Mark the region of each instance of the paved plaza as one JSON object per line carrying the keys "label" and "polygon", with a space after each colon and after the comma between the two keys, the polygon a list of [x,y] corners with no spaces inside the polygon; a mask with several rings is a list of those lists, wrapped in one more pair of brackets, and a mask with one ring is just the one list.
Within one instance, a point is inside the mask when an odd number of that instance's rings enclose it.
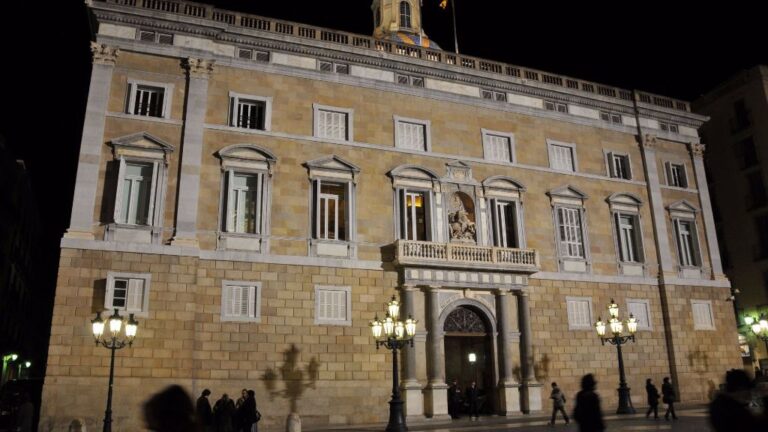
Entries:
{"label": "paved plaza", "polygon": [[[558,424],[553,427],[547,425],[549,418],[543,415],[534,415],[521,418],[483,417],[478,421],[469,421],[469,419],[461,419],[448,422],[433,423],[425,422],[408,424],[409,432],[425,431],[434,432],[525,431],[546,431],[577,432],[579,427],[573,422],[566,426],[560,417]],[[614,414],[605,416],[607,431],[614,432],[625,431],[629,432],[638,431],[704,432],[713,430],[709,427],[707,419],[707,409],[703,406],[679,407],[677,411],[679,419],[675,421],[665,421],[662,416],[658,421],[645,419],[644,413],[618,416]],[[386,428],[384,424],[333,429],[316,429],[304,428],[305,431],[319,432],[382,431]]]}

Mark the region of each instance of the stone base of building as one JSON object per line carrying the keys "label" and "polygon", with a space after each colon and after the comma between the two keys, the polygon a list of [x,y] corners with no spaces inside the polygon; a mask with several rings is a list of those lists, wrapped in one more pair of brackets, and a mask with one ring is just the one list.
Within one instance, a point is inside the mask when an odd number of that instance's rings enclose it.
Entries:
{"label": "stone base of building", "polygon": [[424,419],[424,397],[421,385],[417,382],[406,382],[403,386],[401,391],[404,402],[404,406],[406,421],[418,421]]}
{"label": "stone base of building", "polygon": [[520,386],[515,383],[503,383],[498,387],[499,401],[499,415],[512,416],[521,413],[520,400]]}
{"label": "stone base of building", "polygon": [[424,398],[424,414],[428,417],[438,420],[445,420],[450,419],[448,412],[448,408],[447,393],[448,385],[444,384],[431,384],[425,389]]}
{"label": "stone base of building", "polygon": [[522,412],[527,414],[532,413],[537,413],[543,411],[542,398],[542,384],[534,382],[527,383],[523,383],[520,387],[521,403]]}

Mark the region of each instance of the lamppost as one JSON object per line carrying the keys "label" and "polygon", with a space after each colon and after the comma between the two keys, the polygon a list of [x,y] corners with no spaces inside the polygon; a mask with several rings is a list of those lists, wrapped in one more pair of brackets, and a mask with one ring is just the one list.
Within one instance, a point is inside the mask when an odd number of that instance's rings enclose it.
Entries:
{"label": "lamppost", "polygon": [[386,432],[406,432],[407,428],[403,412],[403,404],[398,385],[398,351],[409,345],[413,348],[413,342],[417,321],[410,317],[403,322],[399,320],[400,305],[393,295],[387,306],[385,320],[379,321],[377,314],[370,325],[377,349],[382,345],[393,352],[393,374],[392,397],[390,403],[390,414]]}
{"label": "lamppost", "polygon": [[119,338],[120,331],[124,322],[124,318],[119,314],[116,308],[113,315],[108,318],[110,337],[104,337],[104,332],[105,322],[101,316],[101,312],[97,313],[96,318],[91,321],[93,334],[96,345],[103,346],[111,351],[109,382],[108,395],[103,428],[103,432],[111,432],[112,414],[111,410],[113,389],[114,371],[115,351],[131,345],[136,335],[138,327],[138,323],[134,318],[134,314],[130,314],[128,320],[125,324],[125,338]]}
{"label": "lamppost", "polygon": [[630,389],[627,385],[626,380],[621,346],[630,341],[635,342],[635,333],[637,329],[637,322],[631,313],[626,321],[628,335],[622,335],[623,331],[624,322],[619,319],[619,308],[612,298],[611,303],[608,307],[610,317],[609,324],[612,336],[605,337],[606,329],[606,325],[599,316],[595,328],[603,346],[607,342],[617,347],[620,378],[620,382],[618,390],[619,402],[616,414],[633,414],[635,411],[631,403],[630,396]]}
{"label": "lamppost", "polygon": [[768,318],[765,314],[761,314],[760,319],[750,316],[745,316],[744,321],[751,329],[754,335],[765,343],[766,350],[766,354],[768,357]]}

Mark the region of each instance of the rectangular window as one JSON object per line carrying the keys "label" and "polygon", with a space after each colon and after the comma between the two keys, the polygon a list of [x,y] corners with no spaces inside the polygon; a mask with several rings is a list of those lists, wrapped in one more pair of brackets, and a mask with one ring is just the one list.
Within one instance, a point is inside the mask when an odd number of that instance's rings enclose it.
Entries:
{"label": "rectangular window", "polygon": [[401,212],[401,238],[405,240],[429,241],[429,227],[428,223],[429,209],[428,193],[421,191],[414,191],[400,190]]}
{"label": "rectangular window", "polygon": [[620,261],[625,262],[637,263],[642,261],[640,249],[640,239],[638,225],[638,219],[637,215],[631,215],[618,213],[615,215],[617,230],[617,235],[619,242]]}
{"label": "rectangular window", "polygon": [[550,160],[551,168],[564,171],[575,171],[575,167],[573,153],[573,147],[571,146],[554,144],[550,144]]}
{"label": "rectangular window", "polygon": [[485,143],[485,157],[489,160],[509,163],[513,162],[512,142],[510,136],[505,136],[492,134],[484,134]]}
{"label": "rectangular window", "polygon": [[105,301],[105,308],[111,313],[115,309],[128,313],[143,314],[147,312],[149,290],[150,274],[113,273],[109,272],[107,278],[107,283]]}
{"label": "rectangular window", "polygon": [[682,220],[676,219],[675,224],[678,246],[680,265],[684,267],[692,267],[700,265],[697,251],[697,241],[694,222],[689,220]]}
{"label": "rectangular window", "polygon": [[510,201],[504,201],[493,199],[491,200],[492,216],[493,236],[494,246],[508,248],[519,248],[520,244],[518,236],[517,225],[517,203]]}
{"label": "rectangular window", "polygon": [[633,315],[637,322],[638,329],[645,330],[651,330],[651,323],[649,307],[649,300],[627,300],[627,308],[629,313]]}
{"label": "rectangular window", "polygon": [[337,183],[315,180],[315,209],[314,214],[316,215],[315,226],[315,238],[325,240],[336,240],[347,241],[347,183]]}
{"label": "rectangular window", "polygon": [[670,123],[660,122],[659,121],[659,126],[662,131],[674,133],[678,133],[679,130],[678,125]]}
{"label": "rectangular window", "polygon": [[618,178],[627,180],[631,180],[631,173],[629,160],[629,156],[625,154],[619,154],[611,152],[607,154],[608,156],[609,173],[612,178]]}
{"label": "rectangular window", "polygon": [[258,322],[260,318],[259,306],[261,283],[224,281],[222,284],[222,298],[221,321],[253,321]]}
{"label": "rectangular window", "polygon": [[558,102],[545,100],[544,102],[544,106],[546,110],[555,111],[562,113],[568,113],[568,106],[567,104]]}
{"label": "rectangular window", "polygon": [[688,188],[687,178],[684,164],[668,162],[666,163],[667,171],[668,186],[684,188]]}
{"label": "rectangular window", "polygon": [[255,50],[247,48],[237,48],[235,54],[237,58],[245,60],[252,60],[254,59],[261,62],[269,62],[270,58],[270,53],[267,51],[263,51]]}
{"label": "rectangular window", "polygon": [[603,111],[600,111],[600,116],[601,120],[614,124],[621,124],[623,123],[621,114]]}
{"label": "rectangular window", "polygon": [[566,299],[569,329],[574,330],[582,329],[587,330],[591,330],[593,327],[592,310],[591,298],[579,297],[567,297]]}
{"label": "rectangular window", "polygon": [[315,324],[334,325],[343,325],[347,326],[351,325],[351,287],[315,286],[315,301],[316,305],[315,312]]}
{"label": "rectangular window", "polygon": [[133,104],[131,108],[131,113],[135,115],[164,118],[164,88],[144,85],[135,85],[136,88],[133,94]]}
{"label": "rectangular window", "polygon": [[504,92],[497,91],[489,89],[481,89],[481,98],[485,99],[503,102],[507,102],[507,94]]}
{"label": "rectangular window", "polygon": [[139,30],[138,35],[140,40],[146,42],[155,42],[161,44],[173,45],[173,34],[163,33],[153,31],[145,30]]}
{"label": "rectangular window", "polygon": [[349,74],[349,65],[340,63],[336,63],[325,61],[319,61],[318,65],[320,71],[341,74]]}
{"label": "rectangular window", "polygon": [[425,83],[424,78],[419,76],[413,76],[401,74],[396,74],[396,82],[401,85],[411,86],[418,87],[424,87]]}
{"label": "rectangular window", "polygon": [[350,113],[345,111],[336,111],[328,109],[316,108],[316,136],[320,138],[325,138],[338,140],[351,141],[351,136]]}
{"label": "rectangular window", "polygon": [[396,119],[396,147],[413,150],[422,151],[428,151],[427,141],[428,143],[428,124],[411,121]]}
{"label": "rectangular window", "polygon": [[691,300],[693,318],[694,326],[694,330],[714,330],[715,328],[714,318],[712,308],[711,301],[699,300]]}
{"label": "rectangular window", "polygon": [[581,213],[581,209],[562,207],[557,207],[557,212],[558,232],[561,256],[571,258],[585,258]]}
{"label": "rectangular window", "polygon": [[237,173],[230,170],[227,174],[227,208],[226,231],[230,232],[250,234],[261,234],[262,214],[264,195],[264,173],[249,174],[243,173]]}
{"label": "rectangular window", "polygon": [[232,98],[231,103],[232,107],[230,124],[235,127],[250,129],[265,130],[265,123],[267,107],[266,101],[253,100],[237,98]]}
{"label": "rectangular window", "polygon": [[131,225],[150,225],[150,213],[154,165],[150,163],[143,163],[125,162],[121,160],[121,165],[123,165],[122,186],[121,190],[122,194],[117,221],[119,223]]}

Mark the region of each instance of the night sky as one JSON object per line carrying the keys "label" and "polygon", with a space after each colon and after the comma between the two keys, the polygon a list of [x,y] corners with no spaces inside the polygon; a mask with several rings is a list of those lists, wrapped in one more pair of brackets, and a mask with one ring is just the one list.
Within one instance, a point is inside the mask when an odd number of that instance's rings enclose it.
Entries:
{"label": "night sky", "polygon": [[[687,100],[693,99],[740,70],[768,61],[763,15],[757,11],[758,1],[744,6],[728,1],[728,9],[699,2],[690,4],[687,9],[672,5],[680,2],[603,2],[592,4],[581,2],[504,1],[456,0],[460,49],[462,53],[630,89],[637,89]],[[53,259],[42,266],[55,262],[59,241],[69,222],[75,172],[90,72],[89,25],[83,0],[57,0],[49,2],[14,1],[3,14],[3,59],[2,63],[4,107],[0,131],[18,157],[26,161],[45,223],[45,242],[41,245]],[[372,33],[372,16],[369,0],[307,1],[247,0],[224,0],[209,2],[224,8],[363,34]],[[438,0],[424,0],[424,26],[428,35],[446,50],[453,50],[450,13],[437,8]]]}

